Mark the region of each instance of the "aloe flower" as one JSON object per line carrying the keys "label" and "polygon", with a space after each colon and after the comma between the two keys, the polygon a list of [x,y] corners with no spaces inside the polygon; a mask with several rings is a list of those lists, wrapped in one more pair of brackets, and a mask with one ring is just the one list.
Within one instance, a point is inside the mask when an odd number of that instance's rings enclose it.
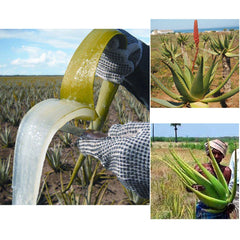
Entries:
{"label": "aloe flower", "polygon": [[194,75],[186,64],[184,66],[184,70],[176,61],[173,63],[167,59],[163,61],[169,68],[172,74],[174,82],[179,94],[174,93],[167,88],[152,74],[152,78],[165,93],[178,102],[170,102],[162,99],[152,98],[152,102],[153,101],[165,107],[182,107],[186,106],[195,107],[208,107],[208,102],[217,102],[222,101],[234,95],[239,91],[239,87],[236,88],[218,97],[213,97],[213,95],[221,89],[229,79],[238,67],[238,61],[235,65],[227,77],[215,88],[211,90],[211,85],[214,79],[214,78],[219,60],[217,62],[215,57],[213,61],[207,72],[205,72],[205,60],[201,56],[198,72]]}

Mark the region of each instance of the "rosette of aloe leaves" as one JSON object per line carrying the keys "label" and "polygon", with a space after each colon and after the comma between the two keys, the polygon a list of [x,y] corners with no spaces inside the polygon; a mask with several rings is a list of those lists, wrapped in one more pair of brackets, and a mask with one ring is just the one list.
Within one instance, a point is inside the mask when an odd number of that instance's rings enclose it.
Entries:
{"label": "rosette of aloe leaves", "polygon": [[[161,99],[156,98],[152,98],[151,100],[165,107],[171,108],[182,107],[186,106],[194,108],[204,108],[209,107],[208,103],[215,102],[219,102],[223,101],[239,92],[239,86],[233,89],[228,92],[216,97],[214,95],[219,92],[228,81],[235,71],[238,69],[239,61],[235,64],[228,76],[219,83],[217,87],[213,87],[213,81],[217,71],[217,67],[220,60],[214,57],[209,68],[206,64],[206,59],[202,56],[198,56],[199,46],[199,36],[198,31],[197,22],[195,19],[194,28],[194,38],[196,49],[196,53],[194,59],[192,63],[192,68],[191,70],[187,59],[186,52],[183,56],[184,59],[182,67],[176,57],[170,58],[163,54],[161,59],[164,64],[170,69],[173,79],[173,81],[179,94],[175,93],[167,88],[157,77],[152,74],[151,76],[152,80],[156,82],[162,91],[164,92],[174,100],[177,101],[169,101]],[[200,59],[198,70],[194,72],[194,68],[197,57]]]}

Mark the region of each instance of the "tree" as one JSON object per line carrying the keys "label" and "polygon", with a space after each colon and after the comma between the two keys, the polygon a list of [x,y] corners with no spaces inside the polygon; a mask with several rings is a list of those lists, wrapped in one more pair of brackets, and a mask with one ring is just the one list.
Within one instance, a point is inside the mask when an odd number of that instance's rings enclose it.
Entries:
{"label": "tree", "polygon": [[177,142],[177,129],[178,131],[177,126],[181,126],[181,124],[179,123],[171,123],[170,126],[174,126],[175,136],[175,142]]}

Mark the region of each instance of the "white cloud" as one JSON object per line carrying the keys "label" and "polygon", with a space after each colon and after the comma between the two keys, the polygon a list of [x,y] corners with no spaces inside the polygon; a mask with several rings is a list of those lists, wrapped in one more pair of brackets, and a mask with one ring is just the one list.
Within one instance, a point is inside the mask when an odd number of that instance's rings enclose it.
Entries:
{"label": "white cloud", "polygon": [[49,66],[53,66],[61,64],[67,65],[69,61],[69,58],[66,53],[62,51],[58,51],[54,52],[52,51],[48,51],[47,56],[47,63]]}
{"label": "white cloud", "polygon": [[0,68],[4,68],[8,65],[5,64],[0,64]]}
{"label": "white cloud", "polygon": [[21,39],[37,43],[42,43],[50,45],[56,48],[66,48],[75,49],[79,44],[86,36],[90,31],[91,30],[85,29],[52,29],[54,30],[46,29],[12,29],[8,30],[4,29],[0,29],[0,39]]}
{"label": "white cloud", "polygon": [[21,51],[26,52],[31,56],[35,56],[39,55],[39,54],[42,50],[42,49],[38,47],[28,46],[23,46],[18,50]]}
{"label": "white cloud", "polygon": [[38,64],[40,64],[46,62],[46,54],[44,53],[42,53],[39,57],[33,58],[24,59],[18,58],[12,61],[11,64],[14,65],[20,65],[24,67],[33,67]]}
{"label": "white cloud", "polygon": [[41,49],[36,47],[26,46],[22,46],[20,50],[18,51],[25,52],[26,52],[28,57],[26,58],[18,58],[11,61],[12,66],[13,65],[17,65],[23,67],[35,67],[39,65],[40,64],[53,67],[59,65],[66,65],[69,61],[70,57],[64,52],[59,50],[57,51],[49,51]]}

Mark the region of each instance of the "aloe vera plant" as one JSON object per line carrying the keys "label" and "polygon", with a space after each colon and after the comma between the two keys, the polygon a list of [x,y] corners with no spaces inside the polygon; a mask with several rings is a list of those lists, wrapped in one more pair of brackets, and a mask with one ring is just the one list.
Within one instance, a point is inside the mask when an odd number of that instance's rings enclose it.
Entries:
{"label": "aloe vera plant", "polygon": [[171,42],[169,43],[165,43],[163,44],[161,49],[160,50],[160,51],[164,58],[165,57],[171,60],[171,62],[175,62],[173,61],[182,54],[181,53],[177,53],[178,49],[177,45],[175,45]]}
{"label": "aloe vera plant", "polygon": [[64,160],[61,159],[62,151],[61,147],[59,145],[57,146],[53,145],[55,146],[53,148],[49,148],[46,154],[46,156],[48,163],[52,169],[56,172],[59,172],[64,170],[65,169]]}
{"label": "aloe vera plant", "polygon": [[11,179],[10,172],[10,163],[11,155],[8,155],[10,156],[6,159],[8,160],[2,159],[0,157],[0,186],[4,186],[6,184],[10,183]]}
{"label": "aloe vera plant", "polygon": [[[232,202],[235,197],[236,193],[237,181],[237,157],[235,152],[234,183],[231,192],[229,189],[226,181],[212,153],[209,142],[208,141],[208,146],[211,160],[214,170],[216,177],[211,174],[200,162],[193,154],[190,150],[190,152],[194,160],[203,172],[205,176],[202,175],[193,168],[186,163],[177,155],[175,151],[170,151],[172,159],[166,156],[166,158],[162,159],[179,177],[184,185],[197,195],[196,196],[207,206],[211,208],[205,210],[207,211],[216,213],[224,211],[227,207]],[[200,191],[196,190],[191,186],[195,184],[204,186],[204,190]]]}
{"label": "aloe vera plant", "polygon": [[[222,59],[223,75],[223,79],[225,79],[227,77],[231,70],[231,64],[230,59],[234,57],[239,57],[239,54],[233,52],[240,46],[238,45],[234,47],[233,46],[233,45],[236,35],[221,35],[216,39],[212,38],[210,39],[211,43],[210,48],[211,46],[212,51],[210,50],[207,51],[216,56],[220,56]],[[223,92],[226,93],[230,91],[231,89],[231,79],[228,79],[228,81],[223,87]],[[225,102],[223,102],[222,101],[223,105],[227,105],[223,103]]]}
{"label": "aloe vera plant", "polygon": [[170,102],[162,99],[152,98],[151,100],[165,107],[180,107],[189,106],[194,108],[197,107],[208,107],[208,103],[213,102],[219,102],[224,100],[234,95],[239,91],[239,86],[233,89],[227,93],[222,95],[218,97],[214,97],[214,94],[220,90],[238,68],[238,61],[235,65],[227,77],[215,88],[211,90],[211,86],[215,76],[218,62],[215,57],[208,71],[205,70],[205,62],[203,57],[201,57],[200,63],[198,71],[195,76],[186,64],[184,64],[184,68],[183,70],[177,61],[173,63],[170,61],[165,59],[163,62],[167,65],[171,72],[173,77],[174,82],[179,94],[174,93],[168,89],[152,74],[151,77],[166,94],[178,102]]}
{"label": "aloe vera plant", "polygon": [[[153,101],[165,107],[181,107],[186,106],[195,108],[196,107],[208,107],[208,102],[223,102],[235,94],[239,91],[239,86],[231,90],[228,86],[228,91],[225,91],[224,94],[218,97],[213,96],[228,84],[229,86],[230,78],[237,68],[239,63],[237,62],[231,71],[226,74],[223,74],[223,81],[214,89],[210,89],[217,69],[218,62],[215,57],[210,66],[208,72],[205,69],[206,56],[199,57],[198,53],[199,51],[199,40],[198,23],[196,19],[194,22],[194,27],[193,38],[195,43],[196,51],[192,64],[192,68],[190,71],[190,62],[187,53],[184,48],[189,37],[190,36],[180,34],[177,40],[181,47],[183,59],[183,69],[174,57],[170,61],[166,58],[162,59],[163,63],[170,69],[174,82],[179,94],[174,93],[168,89],[152,74],[152,78],[165,93],[178,102],[172,102],[156,98],[152,98]],[[210,52],[216,55],[222,55],[223,70],[225,65],[227,55],[232,57],[236,55],[232,53],[238,46],[231,49],[234,39],[234,35],[231,39],[225,35],[225,39],[218,38],[218,41],[213,40],[211,45],[215,52]],[[198,70],[196,74],[194,74],[195,61],[198,61]],[[225,107],[227,106],[223,105],[221,106]],[[205,38],[206,42],[207,38]]]}
{"label": "aloe vera plant", "polygon": [[3,129],[1,129],[0,134],[0,142],[2,146],[2,147],[7,148],[13,147],[14,145],[14,137],[12,135],[12,131],[10,127],[5,126],[5,128]]}

